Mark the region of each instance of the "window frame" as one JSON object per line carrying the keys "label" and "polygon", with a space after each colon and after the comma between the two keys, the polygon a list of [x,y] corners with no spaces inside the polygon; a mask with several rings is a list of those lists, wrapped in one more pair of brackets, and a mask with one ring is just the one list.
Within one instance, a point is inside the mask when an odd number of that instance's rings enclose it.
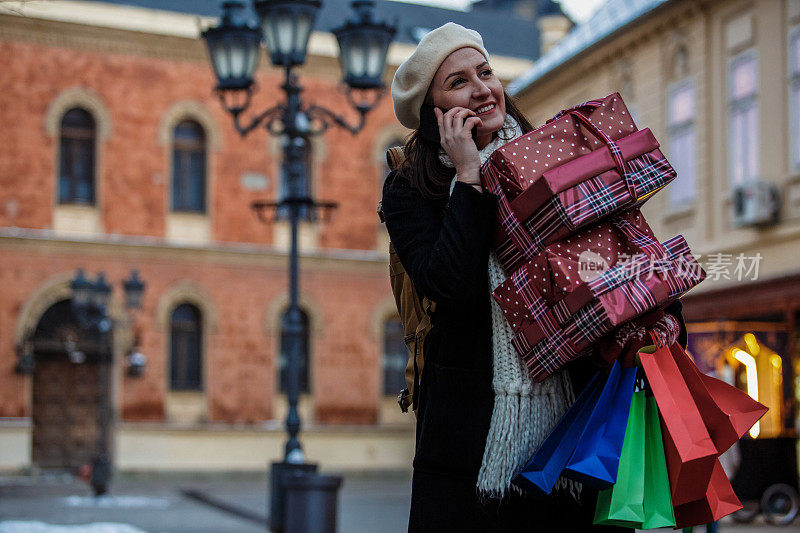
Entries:
{"label": "window frame", "polygon": [[[204,340],[203,333],[204,327],[202,310],[192,302],[182,302],[175,305],[169,313],[169,390],[173,392],[202,392],[205,386],[204,371]],[[197,351],[196,355],[197,373],[197,382],[190,381],[186,376],[192,363],[190,354],[180,354],[175,350],[176,321],[173,315],[183,306],[190,307],[195,315],[196,319],[196,333]],[[181,369],[179,373],[183,374],[182,381],[176,378],[176,369]],[[192,331],[183,331],[184,336]]]}
{"label": "window frame", "polygon": [[[58,169],[56,195],[58,205],[72,205],[94,207],[97,202],[97,168],[98,136],[98,123],[97,118],[91,110],[79,105],[75,105],[67,108],[61,115],[58,128]],[[68,179],[65,175],[65,159],[79,151],[83,140],[88,147],[89,159],[87,164],[88,168],[87,175],[90,191],[88,200],[78,198],[76,192],[78,185],[78,180],[73,176]],[[64,119],[72,110],[78,110],[86,113],[91,120],[91,129],[74,126],[64,126]],[[62,185],[63,181],[68,181],[69,194],[66,199],[61,196]],[[75,162],[73,157],[69,166],[75,168]]]}
{"label": "window frame", "polygon": [[[698,102],[694,76],[688,76],[668,85],[666,93],[666,122],[669,157],[674,158],[673,147],[673,140],[675,136],[692,131],[697,139],[697,118]],[[675,124],[671,123],[671,113],[673,96],[677,93],[688,88],[692,90],[693,111],[690,119]],[[671,208],[684,207],[695,203],[697,196],[698,158],[697,150],[695,145],[692,156],[693,170],[694,174],[693,178],[691,194],[687,197],[674,198],[671,192],[680,181],[680,171],[668,194],[668,203]]]}
{"label": "window frame", "polygon": [[800,46],[800,23],[790,27],[787,37],[787,70],[788,92],[789,126],[789,147],[788,154],[790,171],[795,174],[800,174],[800,64],[793,73],[794,66],[800,62],[800,53],[793,44],[796,40]]}
{"label": "window frame", "polygon": [[[729,189],[741,185],[758,180],[761,168],[760,125],[759,86],[760,76],[757,50],[753,46],[727,59],[726,67],[726,96],[725,100],[726,118],[726,158],[727,167],[726,171]],[[733,149],[733,119],[734,113],[743,113],[755,109],[755,131],[753,137],[755,145],[755,175],[743,175],[742,183],[733,183],[733,170],[735,165],[734,153],[738,151]],[[755,69],[755,90],[752,94],[735,101],[732,96],[733,82],[733,73],[736,66],[746,61],[753,61]]]}
{"label": "window frame", "polygon": [[[208,211],[208,164],[209,150],[208,133],[201,122],[192,117],[185,117],[175,122],[171,129],[171,146],[170,189],[171,193],[170,204],[170,213],[186,213],[206,215]],[[183,177],[183,186],[190,189],[192,177],[191,172],[191,159],[193,154],[202,154],[200,169],[202,174],[199,178],[201,190],[200,200],[201,204],[197,206],[188,205],[188,201],[182,205],[178,205],[178,189],[177,185],[181,182],[177,174],[179,159],[185,159],[187,167],[182,170],[189,175]],[[201,139],[179,139],[176,135],[178,128],[187,123],[192,123],[202,134]]]}
{"label": "window frame", "polygon": [[[387,316],[382,322],[381,339],[382,352],[381,357],[381,389],[384,396],[391,396],[396,397],[399,392],[405,387],[405,370],[408,363],[409,353],[405,340],[402,322],[399,316]],[[387,377],[389,362],[389,351],[387,350],[388,338],[388,326],[390,322],[396,322],[399,326],[400,333],[398,346],[399,350],[393,355],[397,356],[398,360],[402,360],[402,369],[399,374],[402,378],[395,383],[390,383]],[[397,382],[401,384],[400,388],[394,389],[397,385]],[[398,356],[402,353],[402,357]]]}

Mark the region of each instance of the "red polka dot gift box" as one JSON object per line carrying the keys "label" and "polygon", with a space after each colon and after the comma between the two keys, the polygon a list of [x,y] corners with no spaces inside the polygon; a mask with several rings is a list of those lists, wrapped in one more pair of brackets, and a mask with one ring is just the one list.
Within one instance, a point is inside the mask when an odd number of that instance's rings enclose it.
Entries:
{"label": "red polka dot gift box", "polygon": [[661,243],[657,241],[638,208],[608,219],[546,248],[511,274],[493,293],[515,334],[512,343],[525,362],[532,377],[537,380],[543,379],[570,361],[586,354],[595,342],[624,323],[650,311],[664,307],[701,282],[706,274],[692,255],[684,238],[679,235]]}
{"label": "red polka dot gift box", "polygon": [[494,250],[507,273],[539,253],[547,245],[560,240],[610,215],[639,205],[675,178],[676,173],[659,149],[659,145],[649,129],[638,130],[619,94],[614,93],[602,99],[590,101],[562,112],[545,125],[497,149],[484,164],[481,173],[484,187],[499,197],[498,218],[494,239]]}

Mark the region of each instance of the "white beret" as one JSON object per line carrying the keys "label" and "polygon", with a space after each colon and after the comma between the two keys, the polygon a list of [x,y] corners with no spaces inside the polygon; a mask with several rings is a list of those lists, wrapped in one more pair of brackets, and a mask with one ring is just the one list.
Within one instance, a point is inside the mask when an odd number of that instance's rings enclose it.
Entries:
{"label": "white beret", "polygon": [[449,22],[429,32],[423,37],[410,57],[401,64],[394,75],[391,90],[396,117],[401,124],[410,129],[418,129],[420,118],[420,110],[430,85],[440,65],[450,54],[459,49],[469,47],[476,49],[488,59],[488,53],[484,47],[482,38],[479,33],[454,23]]}

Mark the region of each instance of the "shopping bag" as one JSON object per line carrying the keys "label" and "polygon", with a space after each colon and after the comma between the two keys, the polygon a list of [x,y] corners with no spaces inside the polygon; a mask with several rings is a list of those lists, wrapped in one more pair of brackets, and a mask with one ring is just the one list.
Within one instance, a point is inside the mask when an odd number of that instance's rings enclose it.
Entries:
{"label": "shopping bag", "polygon": [[594,524],[613,525],[636,528],[641,526],[645,517],[644,513],[645,457],[645,391],[637,391],[633,393],[616,483],[611,487],[601,490],[598,495],[594,518]]}
{"label": "shopping bag", "polygon": [[601,372],[598,372],[578,397],[576,401],[565,414],[531,459],[512,481],[521,488],[540,494],[547,495],[551,492],[574,450],[579,439],[599,398],[605,380]]}
{"label": "shopping bag", "polygon": [[646,426],[645,433],[645,477],[643,507],[644,511],[644,519],[640,529],[652,529],[664,527],[675,527],[675,521],[670,494],[670,489],[657,404],[653,396],[647,396],[645,411]]}
{"label": "shopping bag", "polygon": [[743,506],[734,492],[720,462],[716,459],[710,481],[705,488],[705,493],[702,498],[675,506],[674,510],[677,528],[681,528],[714,522],[742,508]]}
{"label": "shopping bag", "polygon": [[768,410],[766,406],[754,400],[746,393],[722,381],[707,375],[700,371],[682,347],[676,343],[670,347],[673,356],[689,389],[699,408],[706,426],[719,454],[724,453],[750,429]]}
{"label": "shopping bag", "polygon": [[624,439],[636,375],[636,367],[622,368],[618,362],[614,362],[603,390],[573,453],[563,473],[565,477],[576,480],[598,489],[605,488],[615,483]]}
{"label": "shopping bag", "polygon": [[663,345],[656,335],[651,335],[656,345],[645,347],[638,351],[638,356],[658,406],[662,422],[662,430],[673,504],[678,505],[703,498],[718,454],[715,446],[707,430],[699,409],[668,347]]}

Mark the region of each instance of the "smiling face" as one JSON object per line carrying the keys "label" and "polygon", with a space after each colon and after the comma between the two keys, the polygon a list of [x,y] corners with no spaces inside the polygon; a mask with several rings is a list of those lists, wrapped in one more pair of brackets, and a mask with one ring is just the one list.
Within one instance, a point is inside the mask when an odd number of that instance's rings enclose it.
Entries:
{"label": "smiling face", "polygon": [[491,141],[492,134],[502,128],[506,114],[503,86],[492,70],[484,56],[475,48],[461,48],[450,54],[439,67],[432,81],[430,92],[434,105],[445,111],[455,107],[462,107],[475,111],[482,122],[477,132],[479,147],[483,147]]}

